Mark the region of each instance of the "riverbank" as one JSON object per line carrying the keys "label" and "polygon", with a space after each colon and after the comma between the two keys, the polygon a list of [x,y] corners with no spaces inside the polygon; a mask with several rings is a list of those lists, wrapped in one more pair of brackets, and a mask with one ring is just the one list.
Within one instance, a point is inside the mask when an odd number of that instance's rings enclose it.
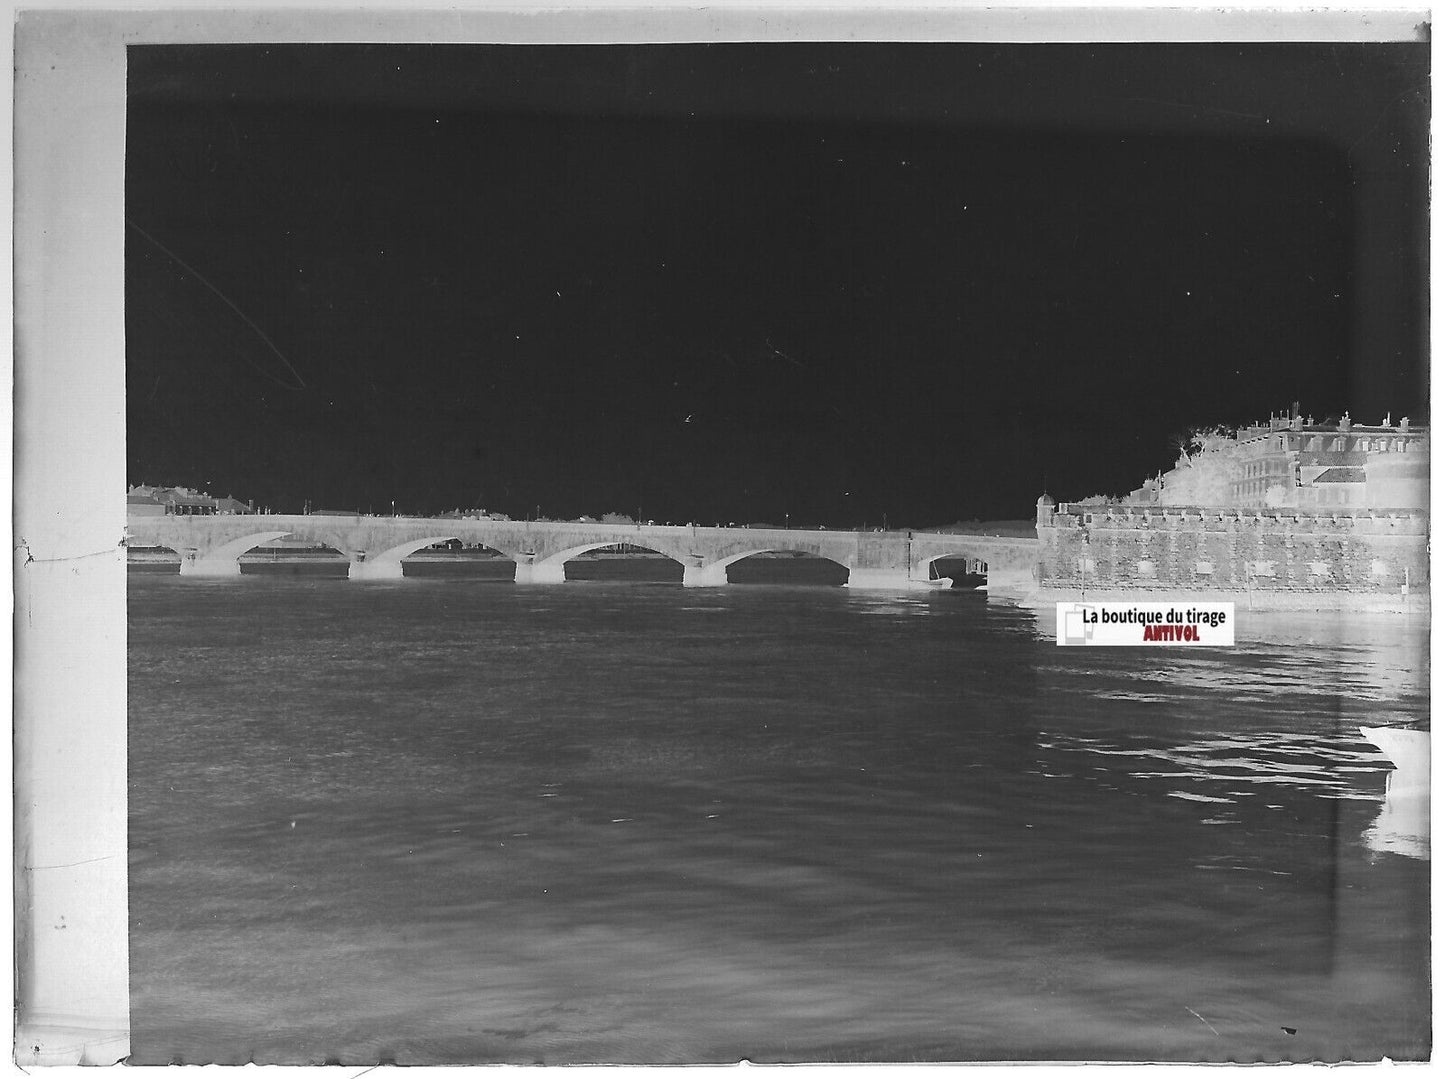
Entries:
{"label": "riverbank", "polygon": [[1237,611],[1347,612],[1429,616],[1430,598],[1427,592],[1413,592],[1408,594],[1364,593],[1337,591],[1244,591],[1156,589],[1070,589],[1048,588],[1018,589],[989,589],[990,598],[1031,609],[1051,609],[1059,602],[1233,602]]}

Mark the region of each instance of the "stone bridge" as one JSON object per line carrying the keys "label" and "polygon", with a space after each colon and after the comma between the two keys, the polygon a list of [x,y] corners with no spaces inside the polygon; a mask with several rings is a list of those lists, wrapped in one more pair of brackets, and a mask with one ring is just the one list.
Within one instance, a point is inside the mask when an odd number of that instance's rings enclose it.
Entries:
{"label": "stone bridge", "polygon": [[348,558],[351,579],[394,579],[402,577],[402,561],[422,549],[449,540],[488,547],[517,562],[516,583],[559,583],[565,580],[565,562],[589,551],[622,543],[651,550],[682,564],[684,586],[726,585],[728,564],[765,552],[796,552],[834,561],[849,571],[848,585],[855,588],[900,589],[929,587],[930,564],[940,558],[968,559],[993,585],[1028,585],[1035,579],[1039,545],[1035,538],[927,533],[735,528],[473,519],[300,515],[130,516],[126,521],[129,545],[171,548],[181,556],[181,574],[189,576],[238,576],[240,555],[281,538],[330,547]]}

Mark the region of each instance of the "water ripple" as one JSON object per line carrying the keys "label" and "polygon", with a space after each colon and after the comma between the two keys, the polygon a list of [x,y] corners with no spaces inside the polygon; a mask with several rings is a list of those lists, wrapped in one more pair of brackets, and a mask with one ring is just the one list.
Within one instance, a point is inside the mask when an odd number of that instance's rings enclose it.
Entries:
{"label": "water ripple", "polygon": [[[1096,736],[1056,733],[1040,737],[1039,748],[1071,756],[1084,755],[1105,760],[1104,772],[1140,779],[1219,784],[1220,790],[1211,794],[1173,789],[1169,795],[1190,800],[1231,802],[1239,798],[1265,796],[1278,789],[1310,790],[1315,794],[1338,799],[1378,800],[1383,797],[1382,777],[1391,767],[1372,746],[1356,736],[1253,731],[1191,739],[1172,745],[1149,744],[1146,735],[1114,741]],[[1149,762],[1158,762],[1169,767],[1149,767]]]}

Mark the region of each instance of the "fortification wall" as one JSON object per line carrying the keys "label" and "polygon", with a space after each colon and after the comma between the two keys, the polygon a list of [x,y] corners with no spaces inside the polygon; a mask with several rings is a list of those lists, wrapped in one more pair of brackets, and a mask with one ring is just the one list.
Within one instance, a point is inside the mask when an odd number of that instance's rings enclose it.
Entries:
{"label": "fortification wall", "polygon": [[1397,594],[1407,581],[1412,591],[1423,590],[1429,583],[1428,520],[1426,513],[1353,511],[1329,514],[1274,510],[1222,510],[1198,507],[1100,508],[1071,507],[1065,504],[1052,511],[1041,507],[1038,524],[1040,551],[1039,577],[1041,586],[1134,589]]}

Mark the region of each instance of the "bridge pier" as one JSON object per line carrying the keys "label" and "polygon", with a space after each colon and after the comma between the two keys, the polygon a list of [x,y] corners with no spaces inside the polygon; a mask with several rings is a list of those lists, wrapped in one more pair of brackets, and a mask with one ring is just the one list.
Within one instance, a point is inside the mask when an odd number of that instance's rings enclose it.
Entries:
{"label": "bridge pier", "polygon": [[729,584],[725,565],[717,562],[709,565],[699,566],[684,566],[683,579],[683,587],[717,587]]}
{"label": "bridge pier", "polygon": [[545,562],[535,563],[518,562],[514,582],[519,585],[530,584],[560,584],[566,581],[565,562]]}
{"label": "bridge pier", "polygon": [[193,552],[183,554],[180,565],[180,575],[190,577],[215,578],[225,578],[241,576],[239,561],[234,557],[209,558],[201,557]]}
{"label": "bridge pier", "polygon": [[401,561],[392,559],[380,559],[373,561],[367,561],[362,557],[352,556],[348,568],[348,580],[395,580],[402,579],[404,575]]}
{"label": "bridge pier", "polygon": [[912,578],[907,569],[899,568],[882,569],[876,568],[850,567],[848,580],[846,586],[854,589],[905,591],[916,589],[925,589],[929,587],[927,581]]}

